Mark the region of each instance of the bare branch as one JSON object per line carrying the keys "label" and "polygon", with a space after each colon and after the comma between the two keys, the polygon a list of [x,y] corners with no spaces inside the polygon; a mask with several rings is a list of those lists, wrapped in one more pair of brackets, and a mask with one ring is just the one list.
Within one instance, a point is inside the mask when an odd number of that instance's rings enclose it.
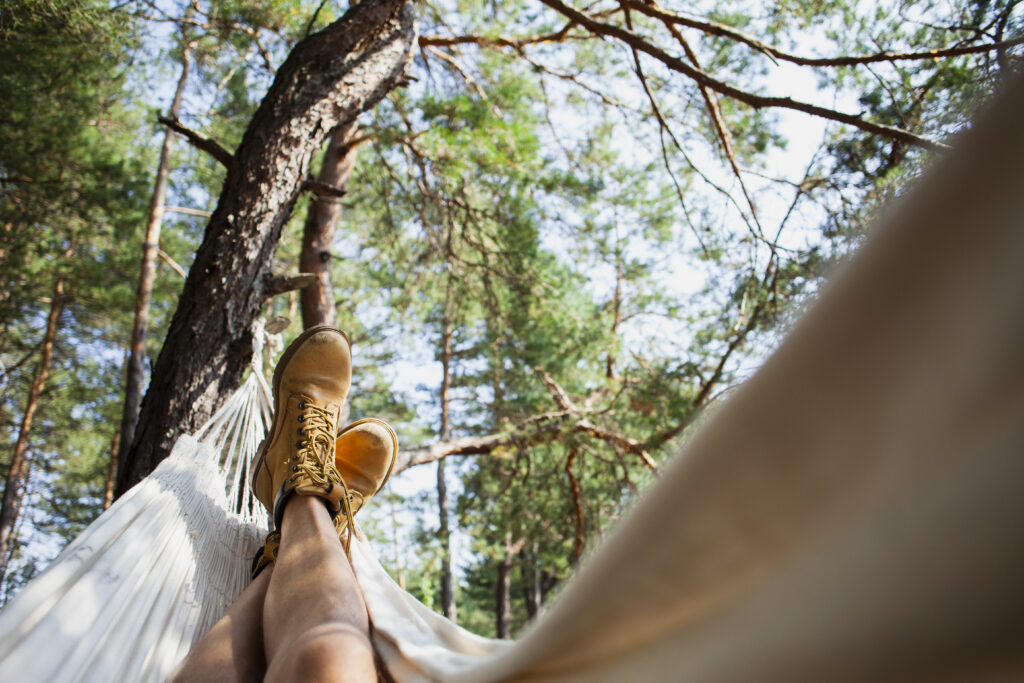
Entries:
{"label": "bare branch", "polygon": [[574,432],[586,434],[602,440],[638,456],[646,467],[655,473],[659,473],[659,468],[647,451],[645,444],[611,431],[601,428],[584,418],[578,421],[573,427]]}
{"label": "bare branch", "polygon": [[568,394],[554,379],[549,373],[543,370],[540,374],[543,382],[551,395],[557,406],[564,411],[576,414],[580,412],[571,399]]}
{"label": "bare branch", "polygon": [[[710,397],[712,391],[721,380],[727,363],[735,351],[743,344],[759,322],[767,302],[767,298],[761,298],[751,312],[746,324],[736,334],[730,342],[711,375],[702,385],[691,405],[691,410],[681,422],[664,432],[654,435],[641,445],[646,448],[653,450],[663,445],[683,432],[700,413]],[[773,254],[761,282],[773,291],[779,275],[779,269],[777,265],[777,259]]]}
{"label": "bare branch", "polygon": [[310,35],[319,15],[326,3],[326,0],[321,0],[321,1],[307,23],[304,32],[304,37],[308,37]]}
{"label": "bare branch", "polygon": [[158,256],[173,270],[184,279],[187,278],[187,272],[162,249],[158,249]]}
{"label": "bare branch", "polygon": [[923,137],[896,127],[866,120],[861,117],[786,97],[764,96],[739,89],[720,80],[708,73],[671,55],[637,35],[618,26],[599,21],[567,5],[559,0],[540,0],[545,4],[596,34],[615,38],[657,60],[670,69],[686,76],[718,93],[737,100],[755,108],[771,107],[795,110],[825,119],[847,124],[864,131],[931,150],[948,149],[947,145]]}
{"label": "bare branch", "polygon": [[[482,87],[454,57],[439,49],[432,46],[426,46],[424,50],[440,59],[447,64],[469,84],[477,93],[480,98],[485,102],[489,102],[489,98]],[[497,107],[491,105],[492,110],[496,116],[500,116],[500,112]]]}
{"label": "bare branch", "polygon": [[696,29],[708,34],[731,39],[743,43],[773,59],[785,61],[803,66],[820,67],[848,66],[884,62],[939,59],[1001,50],[1024,43],[1024,37],[994,43],[910,52],[884,51],[868,55],[835,57],[831,58],[808,58],[784,52],[732,27],[716,22],[694,19],[662,9],[654,3],[649,4],[640,0],[621,0],[621,4],[660,21]]}
{"label": "bare branch", "polygon": [[[706,107],[722,147],[723,151],[738,182],[749,207],[756,229],[757,235],[762,241],[766,241],[755,204],[742,177],[736,158],[731,136],[726,126],[716,97],[712,91],[706,86],[698,84],[698,86],[705,101]],[[702,68],[696,54],[682,35],[673,25],[667,23],[666,27],[683,49],[688,58],[695,67]],[[774,249],[774,245],[769,244],[770,248]]]}
{"label": "bare branch", "polygon": [[[461,437],[437,442],[422,448],[399,451],[393,473],[398,473],[414,466],[430,463],[451,455],[485,455],[490,454],[502,447],[514,445],[530,445],[551,440],[560,433],[559,423],[551,418],[549,425],[547,420],[532,420],[533,423],[542,422],[542,426],[532,431],[523,431],[525,422],[512,432],[470,437]],[[564,413],[558,417],[565,417]]]}
{"label": "bare branch", "polygon": [[316,180],[311,177],[302,182],[301,191],[308,191],[321,197],[333,198],[340,199],[346,195],[347,191]]}
{"label": "bare branch", "polygon": [[726,197],[728,201],[736,205],[738,212],[756,239],[763,239],[750,223],[730,192],[713,181],[695,164],[687,153],[662,112],[656,96],[649,86],[640,62],[638,52],[635,48],[631,50],[634,60],[634,69],[643,90],[651,106],[651,110],[659,126],[659,141],[663,166],[672,182],[688,225],[702,252],[706,255],[708,251],[702,237],[690,217],[682,187],[671,165],[668,148],[665,142],[666,135],[691,169],[696,173],[709,185]]}
{"label": "bare branch", "polygon": [[273,276],[269,278],[265,289],[265,294],[269,297],[296,290],[305,288],[313,284],[317,281],[317,275],[310,273],[300,273],[296,275],[283,275]]}
{"label": "bare branch", "polygon": [[226,168],[231,169],[234,164],[233,156],[217,142],[185,126],[175,119],[171,119],[163,116],[158,116],[158,121],[162,124],[186,138],[188,142],[198,149],[206,152],[212,156]]}
{"label": "bare branch", "polygon": [[574,563],[580,559],[584,545],[584,518],[580,496],[580,489],[578,480],[572,469],[575,460],[578,454],[578,448],[572,447],[565,464],[565,471],[569,481],[574,517],[575,534],[573,551],[571,562]]}
{"label": "bare branch", "polygon": [[645,466],[657,473],[658,469],[657,465],[650,456],[643,444],[625,436],[597,426],[587,418],[582,416],[582,412],[571,399],[566,391],[545,371],[541,371],[541,378],[555,402],[562,410],[569,414],[580,417],[572,427],[572,431],[589,435],[607,442],[616,447],[639,456]]}
{"label": "bare branch", "polygon": [[207,210],[196,209],[188,207],[185,207],[166,205],[163,210],[167,211],[208,218],[212,216],[212,212]]}
{"label": "bare branch", "polygon": [[470,44],[485,47],[507,47],[519,50],[529,45],[534,45],[546,43],[559,43],[569,39],[585,39],[590,36],[584,35],[571,36],[569,32],[575,26],[575,22],[570,21],[561,29],[555,32],[516,37],[512,36],[496,36],[492,37],[475,35],[467,35],[446,37],[440,36],[421,36],[417,39],[420,48],[433,47],[447,47]]}

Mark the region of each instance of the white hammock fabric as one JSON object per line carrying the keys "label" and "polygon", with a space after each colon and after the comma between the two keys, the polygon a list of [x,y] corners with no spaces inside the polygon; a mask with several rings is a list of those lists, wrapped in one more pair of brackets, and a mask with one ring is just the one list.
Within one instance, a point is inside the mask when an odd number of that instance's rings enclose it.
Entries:
{"label": "white hammock fabric", "polygon": [[117,501],[64,550],[44,572],[30,583],[0,613],[0,679],[35,681],[163,681],[196,640],[216,622],[249,581],[247,565],[262,538],[260,529],[266,527],[266,513],[258,506],[235,512],[229,502],[248,495],[247,456],[256,450],[269,420],[268,390],[261,373],[255,371],[197,435],[180,437],[169,457],[149,476]]}
{"label": "white hammock fabric", "polygon": [[[1024,273],[1024,81],[1018,79],[949,156],[875,226],[872,236],[758,373],[717,410],[599,551],[588,560],[546,616],[515,645],[478,638],[432,613],[392,583],[362,538],[354,544],[353,562],[374,624],[375,645],[397,681],[787,681],[1024,680]],[[256,372],[199,436],[181,438],[169,459],[94,523],[0,613],[0,679],[28,681],[161,681],[246,584],[248,559],[262,538],[260,510],[234,510],[232,501],[248,499],[246,468],[267,419],[267,387]]]}

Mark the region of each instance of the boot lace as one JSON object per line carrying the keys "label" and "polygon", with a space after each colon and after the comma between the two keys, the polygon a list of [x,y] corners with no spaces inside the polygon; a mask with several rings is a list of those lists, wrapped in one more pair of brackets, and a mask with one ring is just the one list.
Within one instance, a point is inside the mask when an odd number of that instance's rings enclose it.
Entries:
{"label": "boot lace", "polygon": [[351,548],[354,520],[354,513],[351,507],[351,495],[345,482],[339,478],[343,488],[344,494],[341,501],[342,503],[341,513],[335,521],[335,527],[339,529],[339,539],[341,534],[340,526],[342,516],[345,521],[344,537],[342,540],[343,547],[347,557],[351,560]]}
{"label": "boot lace", "polygon": [[304,438],[300,443],[296,455],[296,463],[289,478],[292,484],[304,477],[320,485],[338,484],[342,487],[341,508],[340,513],[346,521],[347,533],[343,541],[345,552],[351,558],[351,537],[354,521],[354,514],[351,507],[351,494],[335,465],[335,448],[337,425],[337,417],[330,410],[305,399],[299,405],[302,412],[298,418],[303,425],[299,430]]}
{"label": "boot lace", "polygon": [[296,461],[289,479],[291,484],[304,477],[317,484],[326,486],[340,481],[340,476],[334,461],[335,434],[337,418],[331,411],[308,400],[304,400],[298,405],[303,411],[298,418],[302,425],[298,430],[304,439],[297,444]]}

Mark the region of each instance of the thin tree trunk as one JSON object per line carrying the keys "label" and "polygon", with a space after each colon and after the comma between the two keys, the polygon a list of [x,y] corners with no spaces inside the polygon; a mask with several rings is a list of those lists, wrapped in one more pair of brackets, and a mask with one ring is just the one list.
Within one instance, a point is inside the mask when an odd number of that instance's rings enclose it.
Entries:
{"label": "thin tree trunk", "polygon": [[[117,471],[119,456],[121,449],[121,424],[115,428],[114,434],[112,438],[106,478],[104,488],[104,494],[103,511],[109,509],[113,502],[114,498]],[[125,351],[122,364],[123,374],[127,374],[130,355],[130,349]]]}
{"label": "thin tree trunk", "polygon": [[619,328],[622,322],[623,268],[621,246],[617,240],[616,245],[616,283],[613,302],[613,321],[611,329],[611,344],[608,352],[606,366],[606,378],[611,379],[616,379],[616,364],[619,345]]}
{"label": "thin tree trunk", "polygon": [[510,639],[511,587],[511,570],[513,555],[511,532],[506,532],[504,543],[504,557],[498,564],[496,588],[496,638]]}
{"label": "thin tree trunk", "polygon": [[13,531],[24,492],[23,483],[27,478],[31,465],[26,453],[29,435],[45,384],[49,376],[59,318],[63,307],[63,298],[65,279],[64,274],[58,274],[55,284],[42,345],[40,361],[36,374],[31,384],[25,410],[11,457],[10,469],[7,475],[0,514],[0,584],[2,584],[7,571],[8,560],[13,542]]}
{"label": "thin tree trunk", "polygon": [[[0,290],[0,306],[5,305],[12,295],[12,288],[5,287]],[[9,238],[10,233],[13,231],[13,224],[10,222],[5,222],[0,230],[3,234],[3,238],[0,242],[6,242]],[[5,248],[0,247],[0,263],[7,263],[9,255]],[[0,345],[5,340],[0,335]],[[14,264],[7,264],[9,266]]]}
{"label": "thin tree trunk", "polygon": [[[303,328],[308,328],[318,325],[335,325],[336,315],[333,290],[330,274],[334,235],[341,212],[341,198],[313,195],[304,227],[303,243],[300,258],[300,272],[316,274],[316,282],[300,291]],[[356,157],[355,135],[358,129],[357,121],[353,120],[334,128],[317,179],[319,183],[336,189],[342,192],[346,191]]]}
{"label": "thin tree trunk", "polygon": [[528,618],[533,620],[541,616],[544,610],[542,576],[538,545],[535,541],[532,546],[532,551],[520,564],[524,582],[523,590]]}
{"label": "thin tree trunk", "polygon": [[217,154],[228,167],[218,206],[213,213],[187,279],[140,410],[139,421],[131,448],[122,452],[115,495],[120,495],[151,472],[169,453],[178,435],[197,429],[239,384],[253,352],[252,326],[270,294],[272,256],[296,200],[308,184],[311,160],[328,133],[373,106],[403,79],[415,42],[414,13],[410,0],[362,0],[335,23],[297,44],[277,73],[234,155]]}
{"label": "thin tree trunk", "polygon": [[[445,469],[446,458],[438,459],[437,472],[437,486],[439,517],[440,522],[439,534],[442,550],[442,607],[444,616],[453,621],[457,621],[457,616],[453,585],[452,557],[450,544],[449,509]],[[446,294],[445,309],[443,317],[441,343],[442,381],[440,391],[441,414],[440,439],[447,440],[450,436],[450,399],[452,344],[452,324],[449,316],[450,294],[450,279],[448,290]]]}
{"label": "thin tree trunk", "polygon": [[[138,283],[129,359],[127,365],[122,419],[119,430],[120,440],[117,451],[126,453],[132,442],[137,425],[145,381],[147,360],[146,345],[148,334],[150,305],[155,278],[161,228],[165,208],[170,159],[174,144],[175,133],[169,128],[164,135],[153,191],[149,205],[147,226],[143,244],[140,274]],[[191,45],[183,28],[181,60],[181,71],[169,110],[169,118],[178,120],[191,62]],[[186,11],[186,20],[192,15],[194,10],[191,4]]]}
{"label": "thin tree trunk", "polygon": [[396,580],[400,588],[404,590],[406,586],[405,582],[399,542],[398,526],[394,494],[389,497],[392,526],[394,554],[394,558],[396,571]]}
{"label": "thin tree trunk", "polygon": [[450,544],[449,513],[445,468],[446,458],[438,460],[437,469],[437,487],[439,516],[440,522],[438,535],[441,543],[442,553],[441,602],[443,615],[453,622],[457,622],[457,612],[453,587],[452,558]]}
{"label": "thin tree trunk", "polygon": [[103,510],[109,509],[113,502],[118,458],[121,442],[121,429],[119,426],[115,431],[112,441],[107,473],[104,489],[104,495]]}

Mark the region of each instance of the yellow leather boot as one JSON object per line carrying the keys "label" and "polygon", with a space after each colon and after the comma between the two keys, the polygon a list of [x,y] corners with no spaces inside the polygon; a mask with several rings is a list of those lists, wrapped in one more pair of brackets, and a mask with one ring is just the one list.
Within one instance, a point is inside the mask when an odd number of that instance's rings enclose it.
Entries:
{"label": "yellow leather boot", "polygon": [[336,433],[339,416],[351,382],[351,353],[349,341],[339,330],[326,326],[318,326],[305,331],[285,351],[275,370],[273,382],[274,417],[270,433],[261,446],[254,461],[252,485],[255,496],[273,516],[275,530],[279,529],[285,505],[292,495],[313,495],[324,500],[333,518],[342,508],[342,499],[347,500],[345,488],[335,462]]}
{"label": "yellow leather boot", "polygon": [[[334,518],[335,526],[348,554],[352,535],[344,532],[350,528],[349,520],[373,495],[381,489],[393,470],[397,452],[397,437],[389,424],[374,418],[367,418],[348,425],[337,436],[335,462],[347,490],[347,509],[343,501],[342,512]],[[267,536],[264,545],[258,549],[251,566],[251,579],[255,580],[259,573],[276,560],[281,539],[280,531],[276,529]]]}
{"label": "yellow leather boot", "polygon": [[395,464],[398,447],[397,437],[394,431],[387,423],[375,418],[366,418],[350,424],[339,433],[336,440],[335,465],[344,483],[348,494],[342,502],[342,513],[334,517],[334,523],[348,555],[351,542],[351,528],[353,515],[376,493],[381,489],[390,476]]}

